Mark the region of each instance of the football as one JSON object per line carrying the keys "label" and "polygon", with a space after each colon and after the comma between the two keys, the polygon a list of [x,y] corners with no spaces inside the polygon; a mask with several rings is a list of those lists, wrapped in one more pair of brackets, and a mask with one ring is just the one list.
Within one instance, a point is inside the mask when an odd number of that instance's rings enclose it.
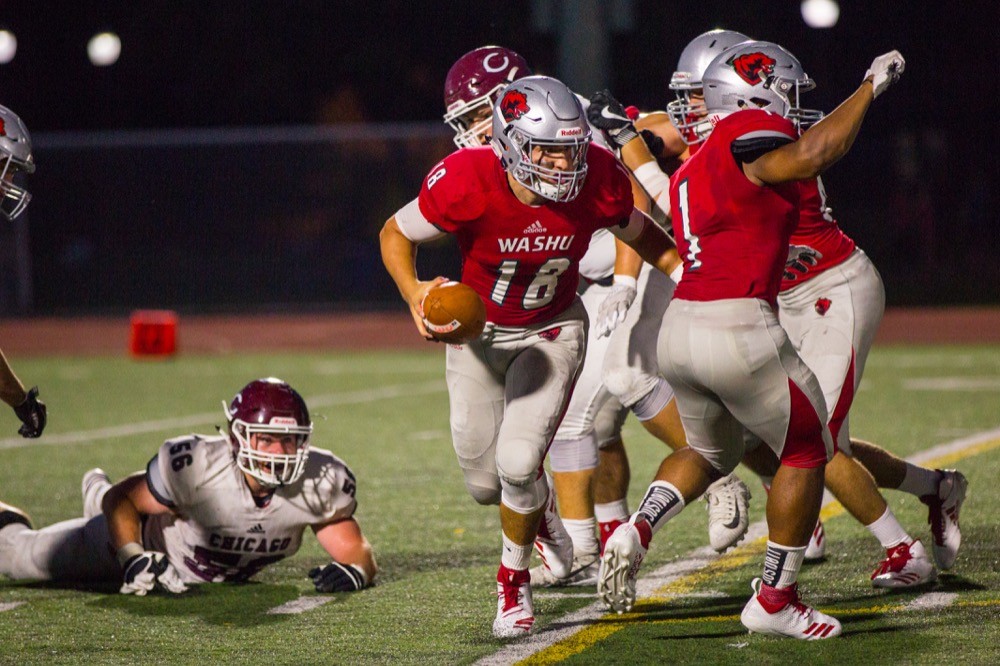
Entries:
{"label": "football", "polygon": [[450,281],[441,284],[431,289],[425,296],[422,303],[424,314],[424,323],[428,331],[439,341],[454,344],[463,344],[479,337],[483,331],[486,320],[486,308],[481,298],[472,288],[460,282]]}

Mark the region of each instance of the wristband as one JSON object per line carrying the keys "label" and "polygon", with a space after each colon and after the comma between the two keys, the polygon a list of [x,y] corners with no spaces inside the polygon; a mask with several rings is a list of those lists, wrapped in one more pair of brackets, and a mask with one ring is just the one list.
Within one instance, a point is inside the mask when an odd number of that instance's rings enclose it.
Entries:
{"label": "wristband", "polygon": [[683,274],[683,263],[681,263],[671,272],[669,276],[676,284],[680,284]]}
{"label": "wristband", "polygon": [[117,560],[121,568],[124,569],[127,562],[134,557],[145,552],[143,546],[136,542],[130,542],[118,549],[116,555]]}
{"label": "wristband", "polygon": [[628,275],[618,274],[613,275],[613,285],[620,285],[629,287],[637,291],[637,278]]}

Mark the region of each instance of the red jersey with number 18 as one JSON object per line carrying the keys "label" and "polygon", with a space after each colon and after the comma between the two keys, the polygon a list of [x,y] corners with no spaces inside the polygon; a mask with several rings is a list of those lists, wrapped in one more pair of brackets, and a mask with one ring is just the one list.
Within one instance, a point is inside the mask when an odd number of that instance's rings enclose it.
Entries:
{"label": "red jersey with number 18", "polygon": [[462,149],[453,153],[431,170],[418,197],[420,211],[429,222],[456,237],[463,261],[462,282],[473,288],[486,304],[488,321],[503,326],[524,326],[542,323],[562,313],[575,301],[579,275],[579,262],[587,250],[593,231],[626,222],[633,208],[631,185],[625,170],[610,152],[590,144],[587,156],[588,173],[578,197],[568,202],[547,202],[537,207],[524,204],[510,190],[505,171],[490,147]]}
{"label": "red jersey with number 18", "polygon": [[670,196],[674,234],[684,266],[684,275],[674,294],[675,299],[698,301],[745,298],[763,299],[775,306],[791,236],[799,220],[800,188],[797,182],[773,186],[758,186],[747,178],[733,152],[734,142],[745,146],[797,140],[798,134],[793,124],[781,116],[761,110],[744,110],[729,115],[720,120],[702,147],[671,176]]}

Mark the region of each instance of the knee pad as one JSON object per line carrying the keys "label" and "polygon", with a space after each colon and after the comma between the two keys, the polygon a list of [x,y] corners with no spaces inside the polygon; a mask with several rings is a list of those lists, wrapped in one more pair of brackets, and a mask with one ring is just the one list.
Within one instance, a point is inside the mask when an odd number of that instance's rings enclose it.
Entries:
{"label": "knee pad", "polygon": [[663,410],[672,398],[674,393],[672,388],[663,377],[658,377],[653,389],[640,399],[632,406],[632,410],[640,421],[647,421],[653,418]]}
{"label": "knee pad", "polygon": [[592,469],[596,468],[598,463],[598,448],[596,434],[592,431],[582,438],[573,440],[554,440],[550,448],[548,457],[553,472],[574,472]]}
{"label": "knee pad", "polygon": [[502,501],[505,506],[520,514],[529,514],[543,507],[548,499],[549,489],[545,474],[539,474],[535,480],[525,485],[519,486],[512,485],[502,481]]}

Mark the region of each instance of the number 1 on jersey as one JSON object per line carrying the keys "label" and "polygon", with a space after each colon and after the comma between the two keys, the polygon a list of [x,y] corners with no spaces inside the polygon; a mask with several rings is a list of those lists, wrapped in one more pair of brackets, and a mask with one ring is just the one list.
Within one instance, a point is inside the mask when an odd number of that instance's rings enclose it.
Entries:
{"label": "number 1 on jersey", "polygon": [[688,244],[688,250],[684,257],[690,262],[689,269],[694,270],[700,267],[703,264],[697,256],[701,250],[699,243],[699,237],[691,232],[690,213],[688,195],[688,182],[686,179],[678,185],[678,192],[679,206],[681,217],[683,235]]}

